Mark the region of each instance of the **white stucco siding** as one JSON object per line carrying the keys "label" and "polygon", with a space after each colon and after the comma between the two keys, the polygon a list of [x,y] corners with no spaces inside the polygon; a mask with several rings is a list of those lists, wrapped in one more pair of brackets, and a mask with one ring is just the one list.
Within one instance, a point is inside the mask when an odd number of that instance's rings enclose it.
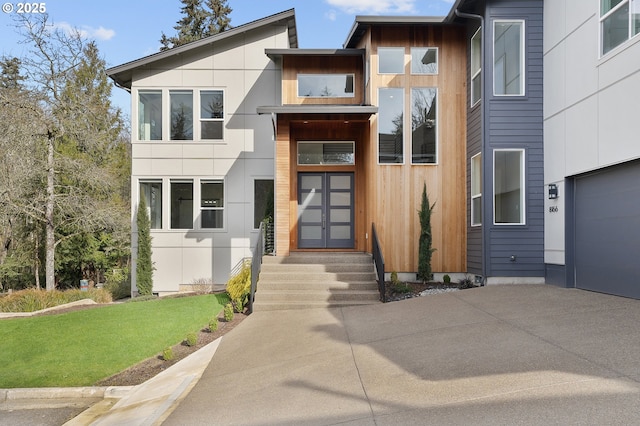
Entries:
{"label": "white stucco siding", "polygon": [[[280,72],[265,54],[265,48],[287,48],[289,40],[285,26],[266,26],[193,50],[134,71],[132,89],[132,220],[135,216],[140,180],[162,181],[162,229],[153,230],[154,291],[163,294],[179,291],[180,284],[188,284],[200,279],[210,279],[217,284],[226,284],[231,269],[244,258],[249,256],[258,233],[253,229],[254,217],[254,179],[273,179],[274,167],[274,153],[273,130],[270,118],[257,116],[256,108],[261,105],[272,105],[280,103]],[[169,141],[171,116],[169,110],[169,91],[182,89],[194,90],[194,128],[199,125],[198,90],[224,90],[224,140]],[[137,93],[144,89],[162,90],[162,103],[163,141],[137,141]],[[219,229],[201,229],[200,185],[203,181],[222,180],[224,184],[224,226]],[[193,230],[171,229],[171,181],[186,180],[193,183]],[[136,233],[134,220],[132,246],[135,269]]]}
{"label": "white stucco siding", "polygon": [[640,95],[640,36],[627,41],[601,57],[600,52],[599,1],[568,0],[564,1],[546,0],[544,4],[545,23],[544,32],[544,140],[545,162],[545,192],[550,184],[558,184],[560,199],[545,201],[545,263],[564,265],[565,254],[565,203],[571,202],[566,197],[564,182],[566,178],[639,158],[637,99]]}

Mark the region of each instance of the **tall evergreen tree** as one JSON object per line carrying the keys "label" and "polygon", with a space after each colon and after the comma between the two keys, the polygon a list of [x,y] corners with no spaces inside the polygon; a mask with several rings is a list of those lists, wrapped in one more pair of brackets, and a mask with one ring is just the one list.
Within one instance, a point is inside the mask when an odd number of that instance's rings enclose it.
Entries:
{"label": "tall evergreen tree", "polygon": [[3,57],[0,61],[0,87],[7,89],[20,89],[22,85],[21,81],[26,78],[20,74],[21,59],[15,57],[11,58]]}
{"label": "tall evergreen tree", "polygon": [[233,11],[227,4],[227,0],[207,0],[205,5],[203,5],[203,0],[180,0],[183,5],[181,8],[182,17],[173,28],[178,32],[175,36],[170,37],[162,33],[160,41],[162,45],[160,50],[163,51],[219,33],[231,28],[229,14]]}
{"label": "tall evergreen tree", "polygon": [[136,267],[136,285],[139,295],[148,295],[152,294],[153,284],[153,280],[152,247],[150,231],[150,219],[147,210],[147,204],[144,194],[140,194],[140,202],[138,206],[136,223],[137,227],[138,241]]}
{"label": "tall evergreen tree", "polygon": [[417,278],[423,282],[431,280],[432,276],[431,261],[432,255],[435,250],[432,246],[431,214],[435,205],[436,204],[430,205],[427,193],[426,183],[425,182],[423,189],[421,204],[421,208],[419,211],[420,230],[419,243],[419,248],[418,271]]}

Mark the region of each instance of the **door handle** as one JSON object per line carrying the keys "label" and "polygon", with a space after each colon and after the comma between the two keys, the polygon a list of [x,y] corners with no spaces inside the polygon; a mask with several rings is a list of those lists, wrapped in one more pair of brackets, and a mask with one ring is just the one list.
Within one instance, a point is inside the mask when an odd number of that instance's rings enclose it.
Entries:
{"label": "door handle", "polygon": [[324,212],[322,215],[322,229],[325,229],[326,225],[326,215]]}

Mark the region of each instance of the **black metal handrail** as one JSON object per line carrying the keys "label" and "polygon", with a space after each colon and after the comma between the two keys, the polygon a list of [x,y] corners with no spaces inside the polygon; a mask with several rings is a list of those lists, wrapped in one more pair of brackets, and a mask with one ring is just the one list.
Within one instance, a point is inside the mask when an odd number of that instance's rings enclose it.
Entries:
{"label": "black metal handrail", "polygon": [[377,235],[376,228],[374,223],[372,223],[372,256],[377,275],[378,286],[380,294],[380,300],[384,303],[386,303],[385,270],[383,252]]}
{"label": "black metal handrail", "polygon": [[257,241],[253,253],[251,264],[251,285],[248,303],[248,312],[250,315],[253,311],[253,304],[257,287],[257,283],[261,268],[262,258],[264,254],[265,244],[265,233],[264,231],[265,225],[264,221],[260,225]]}

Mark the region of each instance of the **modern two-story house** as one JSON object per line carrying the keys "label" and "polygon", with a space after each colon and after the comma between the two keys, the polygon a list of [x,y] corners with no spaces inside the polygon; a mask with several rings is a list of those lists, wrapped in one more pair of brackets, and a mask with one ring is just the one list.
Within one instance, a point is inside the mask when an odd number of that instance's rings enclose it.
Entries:
{"label": "modern two-story house", "polygon": [[[395,271],[411,279],[417,270],[419,227],[417,211],[425,184],[433,207],[433,272],[473,276],[479,283],[550,283],[576,287],[576,278],[596,254],[580,252],[585,243],[576,237],[595,223],[584,223],[576,211],[582,209],[583,173],[640,156],[632,140],[633,130],[616,128],[614,117],[601,112],[588,125],[606,124],[618,133],[618,154],[605,153],[608,139],[592,128],[590,152],[569,136],[585,135],[574,114],[607,92],[607,102],[633,90],[635,53],[633,0],[624,0],[597,10],[589,3],[580,6],[584,21],[573,17],[566,2],[535,0],[457,0],[447,17],[399,17],[357,16],[342,48],[306,49],[298,47],[294,10],[286,11],[201,40],[109,69],[112,80],[132,93],[132,217],[142,193],[150,206],[155,265],[154,293],[173,293],[203,278],[222,285],[235,265],[250,254],[267,206],[274,202],[275,256],[287,257],[296,252],[372,252],[372,227],[377,230],[388,272]],[[600,53],[586,64],[588,91],[569,71],[582,63],[573,58],[580,29],[604,34]],[[627,10],[627,38],[621,36],[620,17]],[[624,173],[612,185],[630,181]],[[626,165],[622,171],[634,173],[638,167]],[[581,159],[567,154],[573,148]],[[604,81],[598,70],[609,72]]]}

